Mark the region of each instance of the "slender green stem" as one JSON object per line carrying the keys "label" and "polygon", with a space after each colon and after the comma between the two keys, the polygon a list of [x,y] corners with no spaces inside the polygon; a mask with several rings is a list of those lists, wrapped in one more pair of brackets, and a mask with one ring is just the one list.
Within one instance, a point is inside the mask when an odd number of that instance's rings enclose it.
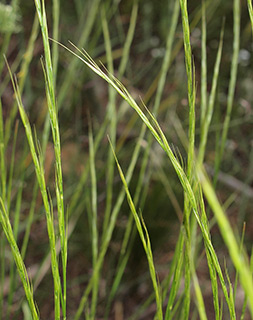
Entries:
{"label": "slender green stem", "polygon": [[[24,188],[25,169],[24,165],[25,161],[24,160],[27,155],[27,148],[24,148],[22,164],[21,169],[22,171],[21,176],[20,183],[17,195],[15,212],[14,214],[13,233],[15,241],[17,242],[18,238],[18,232],[20,220],[20,214],[22,198],[23,186]],[[13,298],[16,287],[16,275],[14,267],[14,262],[12,259],[10,266],[10,286],[8,298],[8,309],[7,313],[9,319],[10,316],[11,308],[13,302]]]}
{"label": "slender green stem", "polygon": [[207,46],[206,39],[206,1],[202,0],[202,28],[201,49],[201,113],[200,124],[201,128],[203,126],[206,114],[207,104],[207,59],[206,44]]}
{"label": "slender green stem", "polygon": [[[59,28],[60,10],[60,4],[59,0],[53,0],[53,38],[57,40],[59,39]],[[52,48],[52,60],[54,79],[54,85],[56,84],[57,74],[58,65],[59,51],[59,47],[55,44],[57,43],[53,43]]]}
{"label": "slender green stem", "polygon": [[[223,42],[224,28],[224,23],[221,30],[220,39],[220,41],[216,59],[214,70],[212,85],[211,91],[208,104],[205,115],[204,116],[204,120],[202,124],[201,125],[201,131],[200,142],[198,158],[199,163],[201,164],[203,163],[206,146],[207,138],[211,121],[213,113],[215,100],[217,86],[219,73],[221,59]],[[206,95],[206,92],[202,94]]]}
{"label": "slender green stem", "polygon": [[[79,39],[78,43],[78,47],[84,48],[87,44],[89,37],[90,34],[94,25],[95,20],[98,13],[99,5],[101,1],[102,0],[95,0],[91,2],[91,7],[89,8],[89,12],[87,16],[88,18],[83,20],[85,21],[83,28],[82,26],[82,33]],[[67,93],[75,75],[75,72],[78,64],[76,59],[72,59],[69,65],[68,70],[68,76],[64,78],[62,83],[61,84],[59,91],[57,102],[58,107],[59,111],[62,106]]]}
{"label": "slender green stem", "polygon": [[240,0],[234,0],[233,5],[233,30],[234,34],[233,47],[233,54],[232,58],[231,71],[229,85],[227,103],[227,108],[223,127],[222,134],[220,141],[220,145],[218,154],[216,156],[215,170],[214,181],[214,185],[216,185],[220,166],[223,156],[227,139],[232,110],[233,105],[234,101],[235,88],[237,76],[238,65],[238,61],[240,45]]}
{"label": "slender green stem", "polygon": [[157,318],[161,320],[162,318],[163,320],[162,303],[161,292],[156,273],[154,264],[152,251],[149,237],[147,229],[144,222],[143,218],[137,214],[134,203],[130,194],[126,180],[115,153],[112,145],[111,143],[111,147],[113,151],[115,159],[119,172],[122,182],[124,186],[128,201],[130,209],[133,215],[136,225],[138,231],[145,251],[146,253],[149,266],[150,274],[152,280],[153,286],[155,292],[157,309]]}
{"label": "slender green stem", "polygon": [[[106,195],[106,205],[103,226],[103,238],[108,226],[109,221],[111,212],[113,196],[113,191],[114,169],[114,163],[113,156],[111,152],[109,152],[107,162],[107,173],[106,182],[107,186]],[[115,148],[116,140],[116,128],[117,124],[116,101],[116,94],[112,87],[108,87],[109,95],[108,110],[107,114],[109,121],[108,126],[109,124],[109,135],[111,139],[113,145]],[[103,6],[102,15],[101,13],[103,31],[105,43],[106,54],[108,65],[108,71],[113,74],[114,72],[111,43],[108,25],[105,14],[105,10]]]}
{"label": "slender green stem", "polygon": [[252,2],[251,0],[247,0],[249,14],[251,23],[252,31],[252,37],[253,35],[253,11]]}
{"label": "slender green stem", "polygon": [[[91,213],[92,219],[91,217],[92,250],[93,268],[94,270],[97,262],[98,252],[98,237],[97,214],[97,183],[95,165],[95,157],[93,137],[92,132],[91,124],[90,122],[89,137],[89,147],[90,153],[89,151],[90,164],[91,186],[92,186],[91,195]],[[97,298],[99,282],[99,274],[94,282],[94,284],[92,294],[91,315],[91,319],[95,319],[95,315],[97,303]]]}

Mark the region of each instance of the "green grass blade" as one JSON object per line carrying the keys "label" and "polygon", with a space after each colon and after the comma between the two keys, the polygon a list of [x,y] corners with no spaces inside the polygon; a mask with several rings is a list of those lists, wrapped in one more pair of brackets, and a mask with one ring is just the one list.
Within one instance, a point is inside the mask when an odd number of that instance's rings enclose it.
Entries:
{"label": "green grass blade", "polygon": [[127,65],[129,57],[130,48],[133,40],[135,29],[137,21],[138,7],[138,1],[140,0],[134,0],[131,14],[128,32],[124,43],[123,51],[122,56],[119,67],[119,80],[124,75]]}
{"label": "green grass blade", "polygon": [[196,298],[196,302],[199,313],[200,319],[203,320],[207,320],[207,317],[204,302],[200,287],[198,279],[195,271],[192,270],[192,275],[195,292]]}
{"label": "green grass blade", "polygon": [[222,208],[220,205],[212,187],[210,183],[206,177],[203,173],[199,171],[200,178],[206,198],[216,217],[220,230],[229,252],[231,258],[240,278],[240,281],[243,287],[245,292],[249,298],[249,303],[251,314],[253,316],[253,289],[252,276],[248,264],[243,257],[241,253],[228,220],[224,213]]}
{"label": "green grass blade", "polygon": [[33,191],[33,194],[30,208],[28,216],[26,223],[26,228],[21,249],[21,255],[23,259],[25,258],[27,247],[30,235],[31,228],[33,221],[36,204],[36,201],[38,193],[39,186],[37,180],[33,183],[35,184]]}
{"label": "green grass blade", "polygon": [[[217,277],[216,269],[214,264],[210,253],[207,246],[205,245],[207,261],[211,281],[213,297],[213,301],[215,313],[215,319],[218,320],[220,319],[219,297],[219,295]],[[202,214],[202,222],[206,225],[206,229],[210,229],[209,223],[207,219],[207,217],[205,213],[205,206],[202,189],[201,190],[200,185],[198,189],[199,192],[200,206]]]}
{"label": "green grass blade", "polygon": [[[157,114],[161,99],[166,77],[167,72],[170,62],[172,47],[174,36],[179,14],[179,2],[175,1],[171,25],[168,35],[166,46],[166,51],[161,70],[161,73],[159,81],[153,110],[155,114]],[[151,135],[149,135],[148,140],[148,145],[145,149],[138,182],[137,185],[134,198],[134,203],[136,204],[138,200],[146,173],[145,173],[149,158],[150,148],[151,148],[152,140]],[[122,246],[121,255],[124,252],[130,238],[132,227],[133,219],[132,214],[129,218]],[[135,2],[133,6],[128,36],[127,34],[127,40],[130,32],[132,33],[135,27],[131,27],[131,21],[135,25],[136,21],[137,9],[137,5]],[[124,45],[123,55],[119,69],[119,74],[122,74],[121,70],[122,70],[123,61],[125,61],[124,56],[125,47]],[[146,126],[144,125],[141,130],[140,137],[143,137],[146,131]],[[123,259],[121,264],[125,265],[127,260]],[[120,271],[124,267],[119,264]],[[111,300],[114,293],[110,294],[110,300]],[[147,176],[146,179],[146,184],[148,184]]]}
{"label": "green grass blade", "polygon": [[206,4],[205,0],[202,0],[202,28],[201,49],[201,113],[200,124],[201,128],[203,126],[207,108],[207,62],[206,41]]}
{"label": "green grass blade", "polygon": [[216,60],[214,70],[212,85],[208,105],[201,128],[200,144],[199,149],[198,160],[201,165],[203,163],[206,146],[207,138],[210,125],[213,113],[214,105],[215,101],[216,91],[218,81],[219,71],[221,59],[223,42],[224,28],[224,23],[221,30],[219,45]]}
{"label": "green grass blade", "polygon": [[[243,249],[245,234],[246,227],[246,223],[244,223],[241,237],[240,244],[240,250],[241,254],[243,253]],[[234,283],[234,288],[233,293],[234,291],[234,295],[233,298],[235,302],[236,300],[236,295],[238,283],[238,275],[239,277],[237,270],[236,273]]]}
{"label": "green grass blade", "polygon": [[[27,155],[27,148],[24,148],[23,158],[22,163],[21,169],[22,171],[21,176],[20,183],[17,194],[15,211],[14,215],[13,232],[14,238],[17,243],[18,238],[18,234],[20,219],[20,214],[22,198],[22,194],[24,185],[25,171],[25,164],[24,166],[25,161],[24,160]],[[14,261],[11,261],[10,268],[10,286],[8,298],[8,307],[7,316],[9,319],[10,315],[11,308],[13,301],[14,292],[16,289],[16,275],[14,267]]]}
{"label": "green grass blade", "polygon": [[[30,37],[28,43],[27,48],[22,58],[22,62],[21,64],[20,71],[18,74],[20,93],[22,94],[24,88],[25,82],[27,78],[30,64],[33,56],[35,43],[38,34],[39,26],[39,22],[37,17],[35,13],[35,15],[34,20]],[[11,110],[10,115],[6,120],[5,129],[5,144],[7,145],[11,135],[13,123],[16,117],[18,111],[18,107],[16,101],[15,101]]]}
{"label": "green grass blade", "polygon": [[9,220],[9,216],[8,212],[7,212],[4,204],[2,198],[0,198],[1,209],[0,210],[0,222],[2,226],[3,230],[11,248],[13,257],[15,261],[17,268],[26,296],[33,318],[34,319],[39,319],[38,313],[36,307],[33,296],[33,290],[28,278],[27,271],[23,261],[16,242],[11,225]]}
{"label": "green grass blade", "polygon": [[5,155],[5,150],[4,131],[3,117],[2,106],[2,102],[0,97],[0,159],[1,177],[1,193],[4,203],[6,200],[6,187],[7,177]]}
{"label": "green grass blade", "polygon": [[[215,267],[219,276],[224,294],[229,306],[230,304],[229,298],[228,296],[226,286],[216,254],[213,247],[209,236],[209,232],[206,228],[201,221],[199,216],[197,202],[192,189],[190,183],[185,174],[184,170],[181,166],[170,147],[166,138],[154,116],[150,112],[149,115],[155,126],[154,127],[140,108],[128,92],[123,86],[116,78],[109,74],[105,74],[98,66],[89,56],[86,52],[78,51],[83,54],[84,58],[79,57],[76,53],[73,53],[87,65],[96,73],[114,87],[117,92],[122,96],[137,113],[153,135],[157,141],[164,150],[169,158],[176,172],[184,190],[187,195],[195,217],[201,229],[202,234],[206,245],[210,253]],[[81,301],[80,306],[76,315],[76,319],[79,318],[87,300],[87,296],[90,291],[92,284],[93,278],[92,278],[83,296]],[[111,232],[112,231],[108,232],[108,239],[109,239]],[[71,52],[71,50],[65,47],[65,48]],[[230,309],[232,315],[232,306]],[[103,253],[106,252],[106,248]]]}
{"label": "green grass blade", "polygon": [[235,88],[237,76],[238,65],[238,61],[240,45],[240,0],[234,0],[233,4],[234,24],[234,29],[233,52],[230,77],[229,85],[227,103],[227,107],[226,114],[224,122],[223,127],[219,151],[216,157],[215,170],[214,181],[214,185],[217,183],[218,173],[223,156],[227,139],[228,132],[231,116],[234,99]]}
{"label": "green grass blade", "polygon": [[162,93],[165,85],[166,77],[171,61],[172,47],[175,35],[176,27],[178,22],[180,5],[179,7],[179,1],[176,0],[174,3],[172,19],[171,17],[171,23],[166,43],[166,50],[161,69],[160,76],[157,88],[154,105],[153,112],[155,115],[158,113],[158,109],[160,105],[162,96]]}
{"label": "green grass blade", "polygon": [[124,186],[130,208],[134,218],[136,225],[138,231],[145,251],[146,253],[149,266],[150,274],[152,280],[153,286],[155,292],[156,298],[157,311],[157,315],[158,319],[163,319],[162,309],[161,292],[157,278],[154,264],[152,251],[149,237],[148,232],[144,223],[144,221],[142,217],[140,219],[136,211],[134,203],[130,194],[126,180],[122,170],[120,166],[112,145],[111,146],[115,159],[121,179]]}
{"label": "green grass blade", "polygon": [[[58,0],[53,0],[53,31],[52,35],[54,39],[58,40],[59,38],[59,28],[60,10],[60,1]],[[56,84],[57,73],[58,65],[59,51],[59,47],[55,44],[57,43],[53,43],[52,48],[52,60],[54,79],[54,84]]]}
{"label": "green grass blade", "polygon": [[[4,203],[6,203],[6,196],[7,190],[6,186],[7,180],[7,171],[5,157],[5,150],[4,131],[3,116],[2,109],[2,105],[1,96],[0,99],[0,158],[1,180],[1,196],[3,200]],[[1,271],[0,276],[0,315],[2,315],[3,305],[3,300],[4,302],[3,295],[4,284],[5,274],[5,239],[3,234],[1,232],[0,241],[0,266]]]}
{"label": "green grass blade", "polygon": [[8,184],[7,193],[7,206],[8,210],[10,210],[11,200],[12,185],[13,179],[14,170],[15,160],[15,155],[17,138],[18,128],[18,122],[16,122],[14,133],[13,143],[12,150],[10,165],[9,174]]}
{"label": "green grass blade", "polygon": [[[189,120],[188,139],[189,141],[187,155],[187,177],[190,183],[191,183],[193,176],[194,144],[195,146],[195,84],[193,70],[193,64],[191,47],[190,38],[190,29],[188,15],[187,4],[187,0],[180,0],[182,22],[184,42],[185,60],[188,88]],[[190,305],[190,287],[191,277],[190,270],[194,267],[190,264],[194,261],[191,261],[191,238],[190,234],[189,221],[191,209],[187,193],[185,193],[184,211],[185,243],[185,284],[184,315],[184,319],[188,319],[189,315]]]}
{"label": "green grass blade", "polygon": [[[82,29],[82,33],[78,42],[78,47],[86,47],[88,40],[90,34],[94,25],[96,17],[97,17],[98,13],[99,5],[101,1],[102,0],[95,0],[91,2],[91,7],[88,9],[89,11],[88,17]],[[64,79],[60,87],[57,101],[58,109],[60,109],[61,108],[69,88],[73,80],[74,75],[75,77],[75,72],[78,64],[76,59],[72,59],[68,68],[68,73],[67,77],[64,77]]]}
{"label": "green grass blade", "polygon": [[[131,239],[127,239],[127,244],[129,244],[128,248],[122,253],[122,249],[121,251],[121,255],[117,268],[117,272],[114,279],[107,302],[105,313],[105,319],[108,319],[111,304],[115,296],[119,286],[125,270],[129,257],[132,251],[132,247],[133,241],[130,241],[134,239],[135,239],[136,229],[134,229],[133,232]],[[131,225],[131,229],[132,231],[132,227]],[[122,246],[123,248],[123,243]]]}
{"label": "green grass blade", "polygon": [[[106,205],[103,224],[103,233],[102,240],[104,237],[104,235],[107,229],[110,217],[112,205],[113,195],[114,166],[113,154],[109,151],[107,161],[107,174],[106,181],[107,179],[106,198]],[[107,116],[109,120],[109,134],[112,140],[113,145],[115,148],[116,138],[117,117],[116,108],[116,94],[112,87],[108,88],[109,99],[107,109]],[[105,9],[104,6],[101,14],[102,26],[104,36],[106,55],[108,66],[108,70],[110,73],[114,73],[113,59],[112,54],[112,49],[108,25],[105,14]]]}
{"label": "green grass blade", "polygon": [[[89,151],[90,149],[89,156],[90,164],[91,186],[91,218],[92,250],[93,266],[94,270],[97,262],[98,252],[98,237],[97,214],[97,184],[95,164],[95,157],[93,137],[91,125],[91,123],[90,122],[89,129]],[[96,308],[97,304],[97,298],[99,282],[99,275],[98,275],[94,282],[92,293],[91,314],[91,319],[95,319]]]}
{"label": "green grass blade", "polygon": [[180,0],[181,11],[183,30],[184,41],[185,55],[185,60],[186,68],[188,83],[188,92],[189,114],[189,123],[188,140],[189,138],[188,154],[187,175],[191,181],[191,177],[193,165],[194,152],[195,134],[195,90],[194,75],[192,69],[193,62],[192,59],[192,54],[190,40],[190,30],[188,16],[187,4],[187,0]]}
{"label": "green grass blade", "polygon": [[[95,270],[93,270],[93,274],[90,280],[82,297],[77,311],[74,319],[77,320],[80,318],[83,311],[86,305],[88,296],[92,288],[93,282],[99,272],[101,267],[110,242],[115,225],[118,214],[125,196],[125,191],[123,186],[114,205],[111,216],[107,231],[105,235],[105,238],[101,245],[101,246],[96,266]],[[141,146],[141,142],[143,138],[140,136],[138,141],[136,145],[127,171],[126,178],[127,183],[129,183],[132,177],[135,166],[140,152]]]}
{"label": "green grass blade", "polygon": [[[244,301],[243,303],[241,315],[240,320],[244,320],[245,319],[245,315],[247,304],[248,297],[246,293],[244,297]],[[251,250],[250,263],[250,268],[252,274],[253,272],[253,247]]]}
{"label": "green grass blade", "polygon": [[251,0],[247,0],[248,8],[250,19],[251,24],[252,28],[252,36],[253,34],[253,11],[252,2]]}
{"label": "green grass blade", "polygon": [[57,259],[56,254],[54,225],[53,221],[52,210],[47,191],[46,186],[44,174],[44,169],[42,163],[42,156],[38,157],[37,155],[33,137],[32,132],[28,118],[24,110],[17,81],[15,83],[9,68],[10,74],[20,114],[26,133],[27,139],[32,157],[34,164],[37,178],[40,188],[41,192],[46,213],[48,233],[50,245],[52,261],[51,267],[54,281],[55,299],[55,318],[60,320],[60,296],[61,286]]}
{"label": "green grass blade", "polygon": [[183,249],[184,245],[184,240],[183,233],[181,230],[179,237],[178,244],[177,242],[178,249],[177,260],[175,257],[176,265],[174,275],[171,287],[165,315],[165,320],[171,320],[173,315],[172,310],[173,312],[173,307],[176,297],[180,285],[180,281],[182,274],[183,269],[184,253]]}

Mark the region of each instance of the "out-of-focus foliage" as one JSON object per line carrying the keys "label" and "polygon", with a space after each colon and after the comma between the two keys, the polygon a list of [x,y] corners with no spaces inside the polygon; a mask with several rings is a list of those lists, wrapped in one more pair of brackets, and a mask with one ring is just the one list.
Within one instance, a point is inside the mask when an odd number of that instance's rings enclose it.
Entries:
{"label": "out-of-focus foliage", "polygon": [[21,30],[21,25],[20,23],[21,17],[19,13],[13,6],[9,5],[5,5],[1,3],[0,4],[0,32],[5,33],[9,32],[16,33],[20,32]]}

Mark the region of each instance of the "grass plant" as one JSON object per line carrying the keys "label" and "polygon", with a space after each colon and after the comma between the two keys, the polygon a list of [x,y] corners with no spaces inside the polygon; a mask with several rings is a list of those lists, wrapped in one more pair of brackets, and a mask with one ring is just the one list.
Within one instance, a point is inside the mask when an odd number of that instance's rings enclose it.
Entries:
{"label": "grass plant", "polygon": [[[229,146],[230,139],[235,141],[241,132],[239,128],[231,126],[240,112],[239,105],[251,100],[246,96],[238,101],[237,92],[242,93],[240,81],[240,46],[245,45],[249,29],[240,18],[242,10],[248,9],[250,25],[253,31],[253,8],[250,0],[243,6],[239,0],[234,0],[230,10],[233,20],[225,19],[217,13],[228,8],[220,0],[191,3],[186,0],[164,1],[156,5],[150,0],[145,3],[135,0],[127,5],[113,0],[64,3],[54,0],[51,6],[43,0],[35,0],[28,39],[20,51],[15,32],[23,33],[22,28],[2,28],[1,53],[6,56],[0,63],[2,81],[0,91],[0,319],[41,319],[45,317],[57,319],[141,319],[231,319],[253,317],[252,245],[249,240],[246,219],[249,210],[244,196],[235,193],[231,196],[220,187],[219,174],[229,164],[233,168]],[[76,28],[70,24],[73,37],[67,46],[64,26],[72,16],[62,10],[75,10]],[[230,216],[237,203],[241,203],[238,218],[243,227],[242,236]],[[18,19],[21,8],[18,1],[12,0],[10,9],[15,13],[12,18]],[[216,32],[216,46],[210,41],[208,23]],[[41,232],[43,236],[42,252],[35,247]],[[212,177],[208,176],[206,164],[214,168]],[[41,78],[37,89],[34,73],[39,73]],[[43,289],[53,298],[53,307],[49,297],[43,297]],[[243,293],[243,301],[237,302],[238,294]],[[238,160],[235,171],[236,175],[240,175]],[[213,299],[213,309],[205,302]],[[11,100],[12,106],[7,110],[5,104]],[[152,28],[153,18],[156,22],[159,14],[159,22]],[[252,167],[252,156],[250,156],[248,170]],[[8,93],[14,90],[14,100]],[[68,146],[71,155],[65,156]],[[216,129],[216,143],[212,138]],[[36,55],[39,46],[41,58]],[[246,115],[243,122],[250,123]],[[248,176],[245,185],[251,181]]]}

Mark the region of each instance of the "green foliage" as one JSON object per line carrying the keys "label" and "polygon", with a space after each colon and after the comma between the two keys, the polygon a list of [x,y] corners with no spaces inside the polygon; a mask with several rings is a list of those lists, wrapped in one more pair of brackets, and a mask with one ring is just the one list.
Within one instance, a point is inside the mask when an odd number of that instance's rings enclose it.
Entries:
{"label": "green foliage", "polygon": [[[247,137],[247,132],[241,134],[239,125],[232,122],[238,119],[246,125],[252,120],[250,114],[241,119],[239,105],[249,105],[248,98],[243,96],[240,68],[247,54],[241,55],[240,46],[251,47],[252,2],[243,5],[238,1],[186,1],[134,1],[126,3],[112,0],[61,2],[55,0],[51,3],[35,0],[33,10],[28,5],[18,8],[18,1],[12,1],[11,6],[0,4],[1,52],[7,57],[0,61],[1,81],[0,87],[0,319],[29,318],[81,319],[112,318],[137,319],[141,317],[159,319],[184,319],[195,318],[235,319],[238,313],[243,320],[248,315],[253,316],[253,285],[252,276],[253,256],[246,223],[242,234],[233,221],[235,217],[243,221],[248,217],[245,194],[251,194],[251,174],[242,182],[245,172],[232,170],[226,176],[226,184],[241,186],[241,195],[235,193],[231,196],[221,185],[222,169],[227,171],[226,164],[231,163],[241,169],[241,162],[231,150],[231,141],[247,150]],[[28,11],[32,18],[21,27],[20,13],[26,16]],[[18,44],[14,33],[26,30]],[[253,156],[245,159],[250,162],[246,172],[251,172]],[[240,17],[250,12],[247,23]],[[239,292],[244,294],[243,300],[236,299]],[[25,24],[30,22],[31,30],[27,32]],[[222,15],[227,15],[227,22],[222,22]],[[206,300],[214,301],[212,309]],[[242,213],[238,218],[232,210]],[[244,203],[238,210],[237,203]]]}

